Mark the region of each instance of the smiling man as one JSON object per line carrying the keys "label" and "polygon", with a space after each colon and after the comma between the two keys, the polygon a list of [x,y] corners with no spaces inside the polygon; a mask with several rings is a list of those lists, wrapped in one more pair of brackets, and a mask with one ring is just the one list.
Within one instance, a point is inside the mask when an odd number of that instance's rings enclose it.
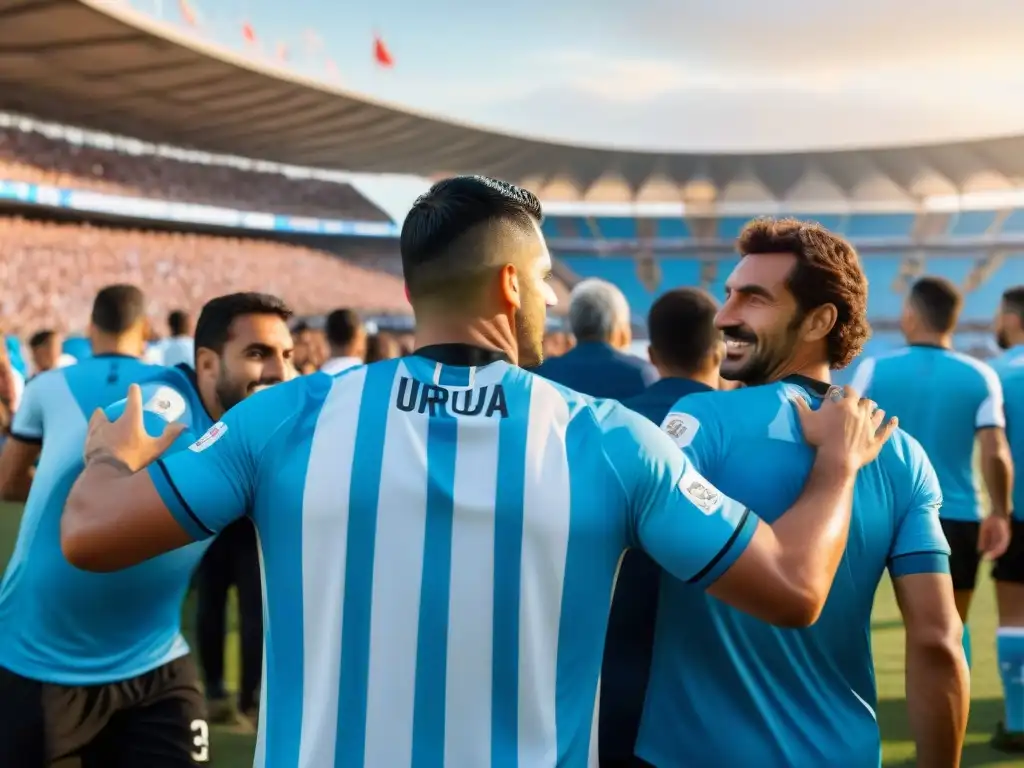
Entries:
{"label": "smiling man", "polygon": [[[721,766],[877,768],[881,759],[869,625],[874,594],[886,568],[892,577],[907,631],[907,699],[921,766],[951,768],[958,764],[966,722],[969,688],[950,576],[948,550],[937,516],[942,494],[927,455],[911,437],[899,429],[877,458],[859,473],[854,489],[850,538],[843,562],[818,622],[808,629],[779,629],[741,612],[670,577],[663,577],[648,694],[636,754],[658,768],[717,768]],[[813,457],[793,401],[816,408],[838,389],[830,386],[830,370],[848,366],[868,337],[867,283],[852,245],[819,225],[791,220],[758,219],[747,225],[737,242],[742,259],[726,282],[726,299],[715,319],[728,344],[721,376],[747,385],[735,391],[692,394],[679,400],[662,425],[698,470],[722,492],[760,510],[776,523],[787,520],[786,510],[806,479]]]}
{"label": "smiling man", "polygon": [[[181,634],[181,603],[194,570],[207,546],[205,541],[149,560],[121,573],[96,575],[78,570],[61,555],[58,524],[72,483],[82,470],[87,418],[92,408],[110,404],[102,398],[122,398],[131,382],[141,382],[142,427],[158,436],[170,422],[186,429],[173,450],[182,450],[234,405],[259,390],[292,377],[289,310],[277,297],[246,292],[215,298],[204,307],[197,326],[195,373],[187,366],[165,368],[97,355],[73,367],[49,372],[31,383],[57,407],[46,411],[39,426],[44,437],[39,465],[28,499],[16,548],[0,588],[0,764],[6,768],[37,768],[44,765],[181,768],[209,763],[210,754],[204,701],[188,646]],[[124,401],[107,409],[112,418],[124,410]],[[134,349],[141,353],[143,334],[137,333]],[[121,288],[114,294],[133,297],[136,292]],[[91,387],[83,387],[82,375],[92,376]],[[142,308],[141,295],[127,304]],[[63,401],[54,397],[67,389]]]}

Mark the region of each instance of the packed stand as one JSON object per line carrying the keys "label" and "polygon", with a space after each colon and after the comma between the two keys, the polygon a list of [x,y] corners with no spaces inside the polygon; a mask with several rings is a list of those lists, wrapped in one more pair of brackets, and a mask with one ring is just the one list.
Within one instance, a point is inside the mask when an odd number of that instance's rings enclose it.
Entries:
{"label": "packed stand", "polygon": [[133,156],[120,152],[51,139],[39,133],[0,128],[0,179],[83,189],[112,194],[139,196],[169,201],[214,205],[237,209],[311,217],[373,221],[388,221],[388,217],[347,184],[311,178],[293,178],[277,173],[253,171],[227,166],[192,163],[156,155]]}
{"label": "packed stand", "polygon": [[267,291],[286,298],[300,314],[318,314],[343,304],[392,314],[409,312],[400,278],[359,266],[313,248],[266,241],[185,233],[110,229],[86,225],[45,223],[15,218],[0,218],[0,279],[9,289],[0,300],[5,332],[26,336],[43,327],[81,331],[98,288],[119,281],[154,287],[149,296],[151,315],[163,317],[172,308],[199,306],[213,296],[241,290]]}

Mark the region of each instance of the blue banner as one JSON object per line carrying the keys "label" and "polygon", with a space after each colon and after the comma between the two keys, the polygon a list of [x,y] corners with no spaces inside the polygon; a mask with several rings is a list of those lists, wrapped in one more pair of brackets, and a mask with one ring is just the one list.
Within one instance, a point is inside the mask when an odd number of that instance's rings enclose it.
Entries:
{"label": "blue banner", "polygon": [[377,238],[399,238],[400,228],[392,222],[317,219],[238,210],[205,205],[172,202],[155,199],[139,198],[68,188],[54,187],[0,179],[0,199],[26,204],[119,216],[127,218],[212,226],[253,231],[270,231],[287,233]]}

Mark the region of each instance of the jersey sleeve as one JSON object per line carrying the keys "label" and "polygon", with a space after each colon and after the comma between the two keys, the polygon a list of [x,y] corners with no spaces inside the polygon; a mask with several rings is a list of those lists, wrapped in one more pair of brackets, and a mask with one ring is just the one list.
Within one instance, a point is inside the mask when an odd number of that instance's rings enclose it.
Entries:
{"label": "jersey sleeve", "polygon": [[161,458],[146,470],[167,508],[186,531],[197,540],[214,535],[235,520],[249,513],[253,505],[263,451],[277,430],[295,411],[301,379],[257,393],[231,409],[224,417],[184,450]]}
{"label": "jersey sleeve", "polygon": [[36,378],[25,387],[18,398],[16,382],[20,380],[20,376],[12,367],[11,372],[14,379],[16,394],[17,408],[14,413],[10,430],[11,436],[22,442],[38,444],[42,443],[44,431],[44,402],[46,398],[45,393],[49,387],[49,377],[43,376]]}
{"label": "jersey sleeve", "polygon": [[709,399],[700,395],[691,395],[678,401],[662,422],[661,428],[684,453],[698,472],[707,475],[715,475],[721,453],[721,434],[714,410],[709,403]]}
{"label": "jersey sleeve", "polygon": [[980,369],[984,383],[984,398],[976,411],[975,422],[976,429],[982,429],[995,427],[1000,428],[1005,428],[1004,400],[1002,384],[996,371],[983,363]]}
{"label": "jersey sleeve", "polygon": [[889,555],[888,568],[893,578],[922,573],[948,573],[950,549],[940,524],[939,513],[942,501],[940,485],[933,467],[922,447],[915,441],[905,437],[906,441],[903,459],[907,470],[903,481],[908,487],[906,497],[908,501],[902,517],[897,523],[897,527]]}
{"label": "jersey sleeve", "polygon": [[619,425],[605,433],[605,449],[623,487],[627,502],[633,540],[667,571],[680,580],[706,587],[727,571],[748,545],[758,524],[758,518],[741,504],[726,497],[698,472],[669,436],[643,417],[622,407],[615,417]]}

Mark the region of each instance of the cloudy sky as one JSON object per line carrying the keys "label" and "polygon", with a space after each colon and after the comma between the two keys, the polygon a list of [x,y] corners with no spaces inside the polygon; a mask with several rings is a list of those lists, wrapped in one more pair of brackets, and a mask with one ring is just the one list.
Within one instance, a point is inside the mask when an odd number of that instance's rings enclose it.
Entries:
{"label": "cloudy sky", "polygon": [[[190,0],[209,34],[241,46],[240,24],[249,21],[270,50],[280,41],[290,45],[292,66],[323,72],[325,57],[331,57],[344,88],[424,111],[529,136],[604,146],[685,151],[778,151],[941,141],[1024,132],[1024,3],[1019,0],[575,0],[517,0],[513,3],[461,0]],[[374,29],[383,35],[397,63],[391,71],[375,67],[370,51]],[[180,18],[178,0],[130,0],[136,8],[161,12],[169,19]]]}

